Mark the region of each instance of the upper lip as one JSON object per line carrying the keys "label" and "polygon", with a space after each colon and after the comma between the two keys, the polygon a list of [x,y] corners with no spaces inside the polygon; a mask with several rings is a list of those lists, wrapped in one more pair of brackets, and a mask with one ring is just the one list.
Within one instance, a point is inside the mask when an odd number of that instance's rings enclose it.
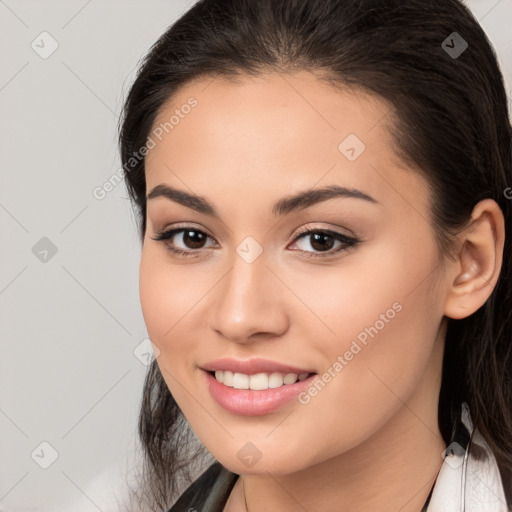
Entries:
{"label": "upper lip", "polygon": [[313,370],[300,368],[270,360],[260,358],[256,358],[247,360],[243,360],[228,358],[221,358],[207,363],[202,366],[203,370],[212,371],[220,370],[225,371],[230,371],[234,373],[241,373],[249,375],[260,373],[270,373],[277,372],[286,374],[291,373],[301,374],[302,373],[315,373]]}

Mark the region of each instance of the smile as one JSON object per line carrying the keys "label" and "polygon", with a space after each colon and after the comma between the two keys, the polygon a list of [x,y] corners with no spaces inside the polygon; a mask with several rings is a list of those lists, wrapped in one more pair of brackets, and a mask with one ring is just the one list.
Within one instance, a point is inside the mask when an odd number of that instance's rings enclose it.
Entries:
{"label": "smile", "polygon": [[239,389],[264,390],[278,388],[282,386],[295,384],[296,382],[305,380],[310,374],[306,372],[298,374],[296,373],[282,373],[278,372],[268,373],[259,373],[250,375],[236,372],[218,370],[211,373],[215,376],[216,380],[226,386]]}
{"label": "smile", "polygon": [[[211,371],[201,370],[201,374],[205,377],[207,386],[211,396],[223,409],[234,414],[248,416],[255,416],[267,414],[278,410],[295,399],[311,385],[318,374],[314,373],[296,374],[292,373],[284,374],[277,372],[269,374],[263,373],[249,375],[245,374],[219,370],[215,372]],[[253,378],[255,387],[260,387],[260,389],[249,389]],[[222,378],[226,382],[220,382],[218,378]],[[236,388],[235,384],[245,387]]]}

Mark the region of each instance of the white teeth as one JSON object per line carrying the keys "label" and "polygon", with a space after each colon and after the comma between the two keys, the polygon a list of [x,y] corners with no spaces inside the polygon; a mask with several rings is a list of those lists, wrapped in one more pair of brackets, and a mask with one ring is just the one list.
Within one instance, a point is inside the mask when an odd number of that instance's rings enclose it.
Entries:
{"label": "white teeth", "polygon": [[286,374],[277,372],[271,373],[261,373],[250,375],[239,373],[235,373],[228,371],[215,370],[215,376],[216,380],[229,387],[240,389],[263,390],[280,387],[284,385],[294,384],[297,380],[301,381],[307,378],[308,374],[307,372],[299,374],[293,373]]}
{"label": "white teeth", "polygon": [[278,373],[277,372],[270,374],[268,377],[268,388],[276,388],[284,385],[284,377],[285,377],[282,373]]}
{"label": "white teeth", "polygon": [[235,373],[233,376],[233,387],[237,389],[249,389],[249,384],[250,379],[248,375],[243,374],[239,373]]}
{"label": "white teeth", "polygon": [[268,389],[269,385],[269,379],[266,373],[257,373],[259,374],[254,374],[249,377],[248,383],[248,387],[243,389],[259,390],[263,390]]}
{"label": "white teeth", "polygon": [[224,371],[226,372],[220,372],[223,373],[222,382],[227,386],[233,387],[233,373],[229,371]]}

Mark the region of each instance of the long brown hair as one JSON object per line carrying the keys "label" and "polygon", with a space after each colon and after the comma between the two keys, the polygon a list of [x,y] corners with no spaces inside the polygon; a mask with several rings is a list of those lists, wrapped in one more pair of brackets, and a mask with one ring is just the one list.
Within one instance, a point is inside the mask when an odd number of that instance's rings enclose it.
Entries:
{"label": "long brown hair", "polygon": [[[504,213],[506,234],[502,272],[493,293],[483,306],[469,317],[459,320],[449,319],[439,402],[439,429],[447,445],[462,402],[467,401],[475,424],[495,454],[500,469],[509,506],[512,502],[512,280],[512,171],[511,130],[505,88],[493,48],[478,22],[459,0],[201,0],[193,5],[159,38],[144,58],[125,102],[119,129],[120,150],[127,188],[136,209],[142,242],[146,227],[146,188],[144,162],[140,150],[146,146],[158,111],[177,90],[195,78],[257,74],[269,71],[320,70],[331,83],[362,89],[386,99],[393,107],[393,134],[397,152],[404,161],[418,167],[431,184],[435,199],[432,208],[433,227],[440,249],[448,255],[454,234],[467,223],[475,203],[485,198],[494,198]],[[138,492],[141,503],[153,510],[164,510],[176,499],[178,480],[190,481],[190,467],[206,454],[197,444],[189,427],[154,361],[145,380],[139,423],[139,435],[144,454],[144,467]],[[450,51],[455,36],[460,55]]]}

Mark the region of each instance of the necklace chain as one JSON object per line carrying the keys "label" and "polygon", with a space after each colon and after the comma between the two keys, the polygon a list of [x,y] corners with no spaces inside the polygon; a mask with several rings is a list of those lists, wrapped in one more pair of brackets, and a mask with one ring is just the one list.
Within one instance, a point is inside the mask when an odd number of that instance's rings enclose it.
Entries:
{"label": "necklace chain", "polygon": [[246,502],[245,483],[245,482],[242,478],[242,483],[244,498],[246,512],[250,512],[248,510],[247,500]]}

